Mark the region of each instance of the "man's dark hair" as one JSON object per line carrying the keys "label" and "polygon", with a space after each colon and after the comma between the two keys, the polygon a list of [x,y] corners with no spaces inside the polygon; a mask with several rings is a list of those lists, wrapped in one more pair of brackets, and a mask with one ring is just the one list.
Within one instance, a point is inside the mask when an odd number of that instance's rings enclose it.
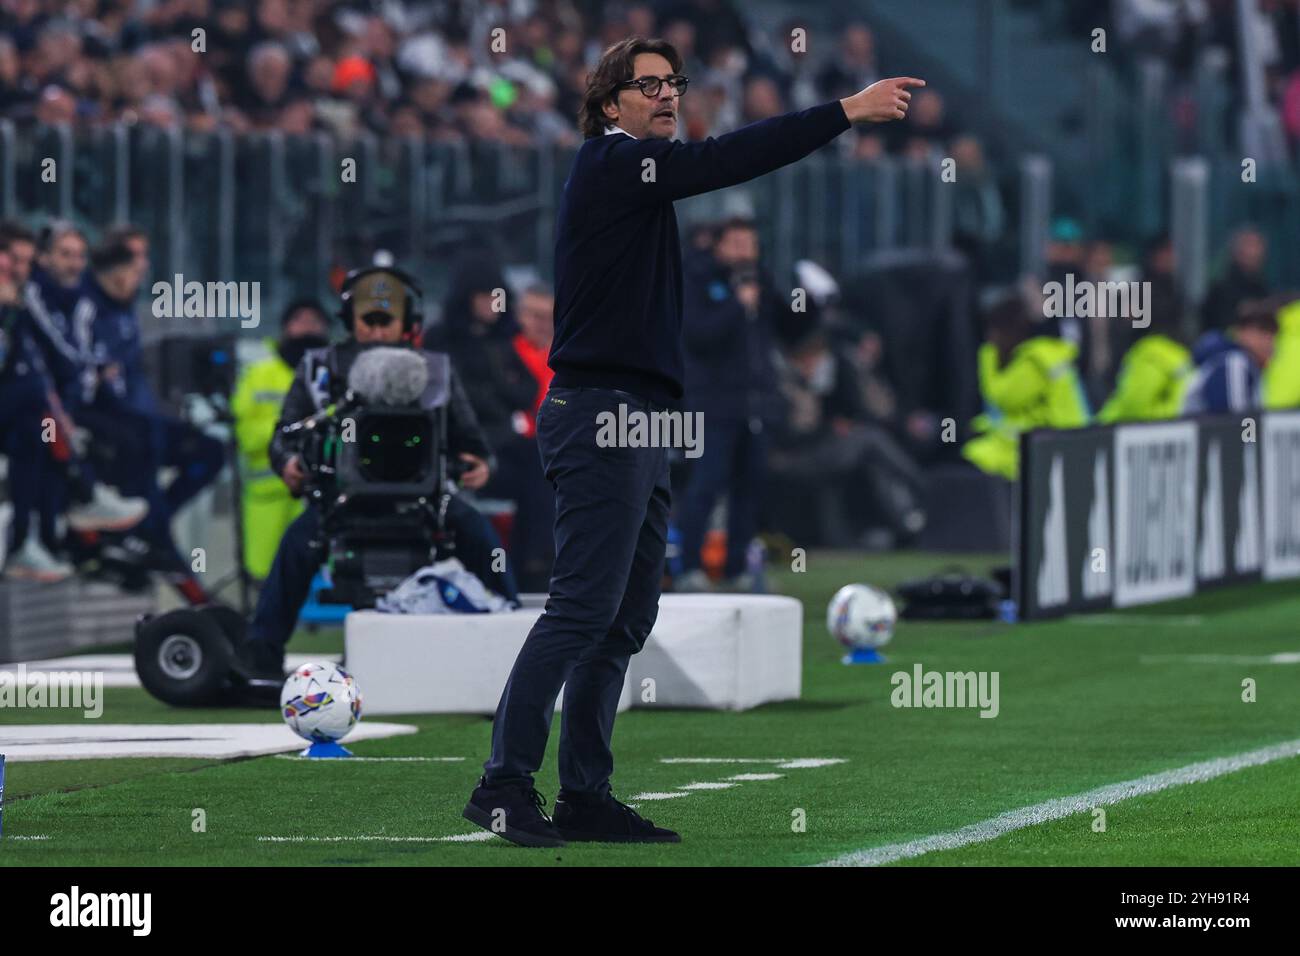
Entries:
{"label": "man's dark hair", "polygon": [[96,273],[105,273],[121,267],[133,264],[134,256],[131,250],[124,241],[102,243],[94,248],[90,255],[90,263],[92,271]]}
{"label": "man's dark hair", "polygon": [[329,316],[321,302],[317,298],[310,296],[304,296],[295,299],[288,303],[282,312],[280,318],[280,325],[283,329],[296,313],[305,309],[315,312],[323,324],[328,328],[329,324]]}
{"label": "man's dark hair", "polygon": [[667,59],[673,71],[678,73],[682,68],[682,60],[674,46],[665,40],[635,36],[616,43],[605,51],[595,68],[589,73],[578,122],[584,138],[589,139],[603,135],[609,123],[603,112],[604,105],[617,96],[619,84],[632,80],[635,57],[643,53],[659,54]]}
{"label": "man's dark hair", "polygon": [[86,243],[86,237],[84,232],[69,220],[55,219],[46,224],[39,233],[37,245],[39,253],[47,253],[59,239],[69,234],[74,234]]}
{"label": "man's dark hair", "polygon": [[32,231],[21,223],[13,220],[0,221],[0,241],[7,245],[16,242],[36,243],[36,236]]}
{"label": "man's dark hair", "polygon": [[757,232],[759,227],[757,221],[747,216],[732,216],[717,224],[714,229],[715,240],[720,240],[728,232],[735,230],[740,230],[752,232]]}
{"label": "man's dark hair", "polygon": [[148,239],[147,235],[143,228],[127,223],[110,226],[104,233],[102,239],[102,245],[119,244],[125,244],[127,240],[140,239]]}
{"label": "man's dark hair", "polygon": [[1010,291],[999,296],[985,312],[983,319],[987,340],[1010,345],[1017,345],[1032,337],[1035,333],[1037,324],[1032,311],[1028,306],[1023,295],[1017,291]]}
{"label": "man's dark hair", "polygon": [[1239,305],[1232,325],[1241,328],[1255,328],[1263,331],[1277,333],[1279,326],[1277,313],[1288,300],[1283,297],[1276,296],[1262,299],[1244,301]]}

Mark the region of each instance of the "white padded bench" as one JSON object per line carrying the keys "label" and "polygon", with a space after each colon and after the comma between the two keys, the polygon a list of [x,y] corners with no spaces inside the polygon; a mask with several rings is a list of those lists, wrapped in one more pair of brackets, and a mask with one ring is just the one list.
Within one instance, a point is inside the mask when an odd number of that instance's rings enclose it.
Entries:
{"label": "white padded bench", "polygon": [[[744,710],[767,702],[799,698],[801,685],[802,604],[793,598],[763,595],[668,595],[661,598],[657,623],[643,651],[632,658],[619,706]],[[367,611],[351,612],[345,620],[345,660],[363,690],[366,714],[433,713],[493,714],[513,662],[541,609],[536,603],[513,612],[475,615],[398,615]]]}

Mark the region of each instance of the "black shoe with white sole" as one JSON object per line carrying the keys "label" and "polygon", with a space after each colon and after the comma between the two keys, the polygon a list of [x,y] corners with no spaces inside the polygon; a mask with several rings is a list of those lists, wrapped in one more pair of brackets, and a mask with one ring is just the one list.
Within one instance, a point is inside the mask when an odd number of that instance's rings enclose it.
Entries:
{"label": "black shoe with white sole", "polygon": [[466,819],[518,845],[529,847],[562,847],[566,843],[544,811],[546,800],[536,789],[512,785],[489,787],[483,777],[479,782],[463,812]]}
{"label": "black shoe with white sole", "polygon": [[641,843],[679,843],[681,838],[676,832],[655,826],[653,821],[642,818],[634,809],[619,801],[610,792],[598,797],[587,795],[579,796],[562,792],[557,797],[554,819],[555,827],[566,841],[574,842]]}

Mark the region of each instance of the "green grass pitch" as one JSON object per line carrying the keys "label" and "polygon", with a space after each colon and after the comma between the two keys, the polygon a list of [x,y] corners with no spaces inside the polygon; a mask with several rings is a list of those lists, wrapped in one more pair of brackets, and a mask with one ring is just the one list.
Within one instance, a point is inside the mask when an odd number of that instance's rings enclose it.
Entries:
{"label": "green grass pitch", "polygon": [[[632,710],[620,716],[615,733],[615,792],[626,801],[641,793],[682,792],[685,798],[638,802],[642,814],[682,832],[682,844],[656,847],[573,846],[554,851],[521,850],[502,842],[445,840],[476,831],[459,815],[487,753],[491,722],[479,716],[420,716],[384,718],[419,725],[419,734],[354,744],[357,756],[462,757],[446,762],[309,762],[270,757],[224,762],[171,759],[100,760],[9,764],[0,865],[291,865],[329,863],[395,865],[801,865],[953,831],[1052,799],[1300,738],[1300,664],[1268,656],[1300,651],[1300,597],[1293,583],[1224,590],[1157,607],[1037,624],[901,624],[883,665],[846,667],[825,629],[824,608],[837,586],[857,579],[885,585],[950,565],[953,558],[910,554],[874,557],[813,553],[805,573],[777,573],[774,586],[805,601],[804,699],[739,713]],[[1018,829],[1002,836],[905,860],[904,865],[1296,865],[1300,764],[1284,759],[1107,805],[1104,833],[1086,811]],[[890,677],[919,663],[928,671],[997,671],[1001,712],[985,720],[974,710],[893,708]],[[173,711],[132,689],[108,689],[103,721],[150,723],[277,719],[271,711]],[[3,723],[72,723],[77,712],[14,710],[0,714]],[[336,631],[296,637],[293,651],[339,649]],[[537,785],[551,799],[557,787],[553,747]],[[780,768],[777,758],[843,762]],[[727,758],[731,763],[666,762],[679,758]],[[206,832],[193,832],[195,809],[205,812]],[[1254,681],[1255,701],[1242,700],[1245,680]],[[982,573],[995,558],[965,562]]]}

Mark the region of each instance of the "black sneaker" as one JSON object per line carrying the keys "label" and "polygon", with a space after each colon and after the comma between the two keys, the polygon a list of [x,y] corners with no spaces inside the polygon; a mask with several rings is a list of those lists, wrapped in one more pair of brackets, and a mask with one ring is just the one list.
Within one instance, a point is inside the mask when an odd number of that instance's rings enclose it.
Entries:
{"label": "black sneaker", "polygon": [[270,680],[282,685],[285,680],[285,670],[283,653],[270,646],[266,641],[246,639],[236,649],[232,663],[233,670],[246,680]]}
{"label": "black sneaker", "polygon": [[464,818],[515,844],[530,847],[562,847],[566,843],[544,811],[546,800],[536,789],[513,785],[487,787],[485,778],[481,777],[463,812]]}
{"label": "black sneaker", "polygon": [[641,843],[679,843],[679,833],[653,825],[653,821],[642,818],[635,810],[619,801],[609,791],[601,798],[582,797],[578,798],[562,793],[557,796],[554,823],[563,839],[574,842]]}

